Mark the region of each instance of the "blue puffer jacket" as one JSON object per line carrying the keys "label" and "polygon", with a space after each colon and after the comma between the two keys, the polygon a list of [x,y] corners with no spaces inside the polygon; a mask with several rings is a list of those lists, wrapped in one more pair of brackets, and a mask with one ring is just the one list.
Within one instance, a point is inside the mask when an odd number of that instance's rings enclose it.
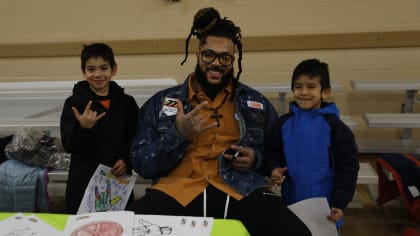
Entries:
{"label": "blue puffer jacket", "polygon": [[358,151],[354,136],[350,129],[339,119],[339,111],[334,103],[322,103],[321,109],[305,110],[300,109],[293,101],[290,105],[290,113],[285,114],[278,118],[271,130],[266,143],[266,157],[267,175],[276,167],[287,166],[286,178],[282,186],[282,195],[286,204],[290,204],[313,197],[327,197],[331,207],[344,209],[352,199],[355,192],[359,165],[357,158]]}
{"label": "blue puffer jacket", "polygon": [[335,114],[338,118],[338,110],[334,104],[329,105],[319,109],[309,110],[302,110],[292,104],[289,111],[295,115],[286,121],[282,128],[285,155],[288,171],[288,176],[282,187],[283,198],[287,204],[313,197],[327,197],[330,202],[331,199],[335,173],[330,154],[331,138],[329,125],[324,118],[324,114]]}
{"label": "blue puffer jacket", "polygon": [[[193,109],[187,100],[188,94],[188,79],[186,79],[183,85],[179,85],[159,92],[147,101],[140,110],[137,131],[132,144],[131,153],[133,168],[143,178],[154,179],[154,184],[158,181],[160,176],[164,176],[173,170],[177,165],[184,155],[191,141],[184,139],[177,131],[175,127],[175,115],[167,115],[167,113],[162,111],[164,99],[167,97],[181,100],[184,106],[185,114]],[[256,189],[267,186],[267,182],[259,172],[262,171],[264,142],[265,136],[277,115],[276,111],[272,105],[262,94],[239,82],[237,82],[234,94],[234,100],[237,111],[235,115],[239,119],[240,137],[236,144],[244,146],[249,146],[254,149],[256,157],[256,162],[254,167],[251,171],[245,172],[240,172],[233,170],[227,161],[219,155],[219,174],[226,183],[243,195],[247,195]],[[262,105],[262,109],[256,109],[249,106],[249,102],[256,102]]]}
{"label": "blue puffer jacket", "polygon": [[17,160],[8,160],[0,165],[0,212],[48,212],[49,208],[47,189],[47,170],[42,168],[29,166]]}

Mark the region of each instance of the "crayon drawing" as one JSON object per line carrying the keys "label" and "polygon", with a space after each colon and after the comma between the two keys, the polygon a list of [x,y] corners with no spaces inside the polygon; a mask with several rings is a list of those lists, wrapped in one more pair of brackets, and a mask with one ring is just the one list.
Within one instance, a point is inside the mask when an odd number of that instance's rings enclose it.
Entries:
{"label": "crayon drawing", "polygon": [[117,177],[111,174],[110,167],[100,164],[91,178],[89,183],[86,189],[80,206],[79,207],[77,214],[90,213],[94,212],[117,211],[124,210],[134,186],[136,178],[133,176],[129,176]]}

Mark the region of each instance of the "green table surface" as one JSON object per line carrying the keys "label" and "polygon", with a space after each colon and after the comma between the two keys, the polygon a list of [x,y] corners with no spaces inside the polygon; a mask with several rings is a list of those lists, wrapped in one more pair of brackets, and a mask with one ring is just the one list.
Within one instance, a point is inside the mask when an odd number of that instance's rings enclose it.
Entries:
{"label": "green table surface", "polygon": [[[250,235],[244,226],[240,221],[236,220],[232,220],[214,219],[213,228],[210,236],[220,236],[224,235],[235,236],[248,236]],[[64,230],[68,215],[64,214],[37,213],[35,213],[36,216],[48,223],[52,226],[62,231]],[[5,212],[0,212],[0,221],[9,218],[17,213]],[[28,215],[33,213],[24,213]]]}

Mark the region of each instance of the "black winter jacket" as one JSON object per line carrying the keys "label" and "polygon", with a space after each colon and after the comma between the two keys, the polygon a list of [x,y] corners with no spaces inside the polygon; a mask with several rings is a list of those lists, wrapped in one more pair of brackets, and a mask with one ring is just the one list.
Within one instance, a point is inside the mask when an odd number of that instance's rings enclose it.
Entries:
{"label": "black winter jacket", "polygon": [[[132,138],[135,132],[138,114],[138,105],[133,97],[124,93],[124,89],[111,80],[110,86],[109,99],[111,100],[109,110],[108,110],[99,103],[99,98],[89,87],[88,81],[80,81],[74,86],[72,95],[66,99],[61,116],[60,125],[62,142],[66,152],[71,153],[71,160],[66,191],[66,211],[69,213],[76,213],[90,178],[100,163],[112,167],[118,159],[123,159],[127,167],[128,173],[131,173],[132,167],[129,157],[129,150]],[[94,127],[88,130],[81,128],[71,108],[76,107],[81,114],[90,100],[92,100],[92,110],[96,111],[100,114],[106,111],[106,115],[97,122]]]}

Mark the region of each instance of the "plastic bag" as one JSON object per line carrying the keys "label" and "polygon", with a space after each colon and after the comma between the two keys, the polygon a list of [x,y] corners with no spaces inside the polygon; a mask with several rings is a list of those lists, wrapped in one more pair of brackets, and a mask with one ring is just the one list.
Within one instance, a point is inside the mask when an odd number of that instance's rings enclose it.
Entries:
{"label": "plastic bag", "polygon": [[4,151],[7,158],[10,159],[18,160],[28,165],[45,168],[54,169],[68,169],[70,164],[70,154],[65,152],[60,139],[55,137],[51,137],[45,133],[29,127],[21,127],[16,132],[11,142],[6,147]]}

